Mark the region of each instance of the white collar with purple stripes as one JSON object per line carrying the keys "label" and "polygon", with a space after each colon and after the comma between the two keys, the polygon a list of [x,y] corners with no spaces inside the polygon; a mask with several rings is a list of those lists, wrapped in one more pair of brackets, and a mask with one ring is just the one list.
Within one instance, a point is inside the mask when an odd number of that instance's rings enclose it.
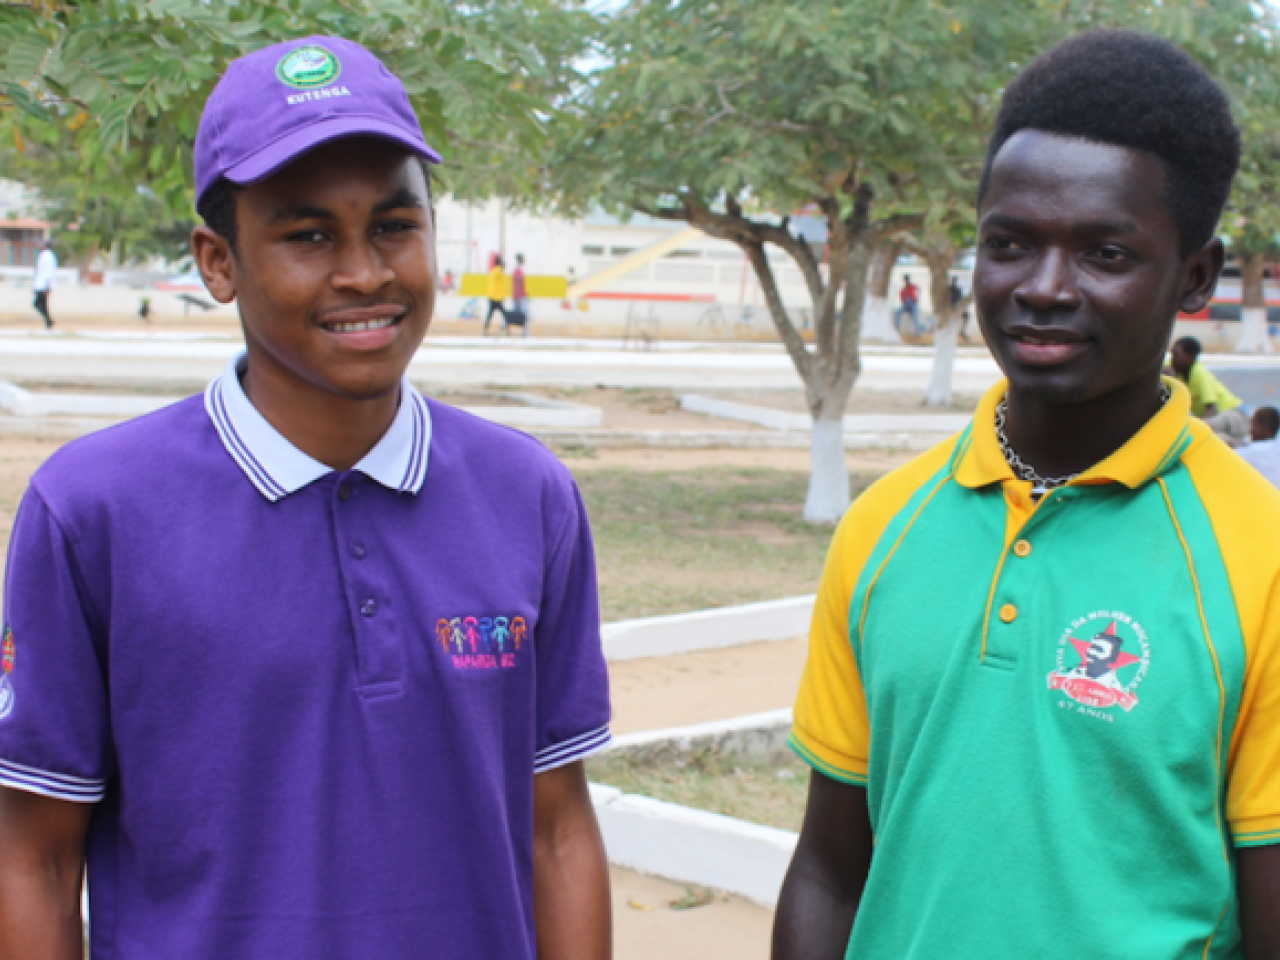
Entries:
{"label": "white collar with purple stripes", "polygon": [[[205,407],[228,453],[262,495],[273,503],[334,471],[295,447],[258,412],[244,392],[237,370],[247,356],[241,352],[205,390]],[[354,468],[383,486],[399,492],[418,493],[426,477],[432,428],[429,406],[406,377],[402,382],[400,407],[391,427],[372,450]]]}

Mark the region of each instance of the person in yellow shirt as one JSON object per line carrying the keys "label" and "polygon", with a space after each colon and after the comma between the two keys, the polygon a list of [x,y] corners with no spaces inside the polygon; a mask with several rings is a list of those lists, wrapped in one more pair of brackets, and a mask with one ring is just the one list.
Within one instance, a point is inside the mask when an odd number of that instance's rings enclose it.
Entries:
{"label": "person in yellow shirt", "polygon": [[1178,378],[1185,382],[1190,393],[1192,414],[1200,418],[1231,447],[1239,447],[1248,443],[1250,438],[1250,420],[1243,407],[1242,401],[1229,391],[1216,376],[1198,361],[1202,346],[1195,337],[1183,337],[1174,343],[1170,352],[1171,365]]}
{"label": "person in yellow shirt", "polygon": [[483,332],[487,335],[490,322],[495,312],[502,313],[504,328],[509,324],[509,318],[504,303],[506,297],[507,281],[502,256],[495,256],[488,277],[488,289],[489,309],[484,322]]}

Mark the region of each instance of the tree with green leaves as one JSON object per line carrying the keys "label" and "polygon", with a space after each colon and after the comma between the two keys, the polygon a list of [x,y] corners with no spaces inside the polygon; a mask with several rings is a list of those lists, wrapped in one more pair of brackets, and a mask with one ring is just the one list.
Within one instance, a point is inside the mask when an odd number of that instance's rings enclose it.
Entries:
{"label": "tree with green leaves", "polygon": [[524,196],[540,192],[544,177],[545,118],[576,77],[573,65],[590,29],[591,16],[572,3],[532,0],[514,4],[488,0],[460,6],[437,0],[123,0],[65,3],[43,2],[0,5],[0,43],[7,53],[0,64],[0,161],[7,176],[38,187],[65,239],[82,250],[118,245],[139,252],[183,252],[193,215],[191,154],[196,128],[205,101],[229,61],[256,48],[312,34],[340,35],[372,49],[403,81],[429,140],[447,155],[441,175],[447,188],[463,196]]}
{"label": "tree with green leaves", "polygon": [[[1280,67],[1269,72],[1261,71],[1249,77],[1237,89],[1237,115],[1243,131],[1242,163],[1224,219],[1223,231],[1231,241],[1230,250],[1241,271],[1242,327],[1235,351],[1243,353],[1272,353],[1263,279],[1268,265],[1280,265]],[[1280,54],[1271,44],[1273,33],[1259,38],[1273,65]]]}
{"label": "tree with green leaves", "polygon": [[[802,381],[812,416],[812,473],[804,515],[812,521],[835,522],[850,503],[843,445],[843,413],[860,369],[859,338],[870,256],[882,244],[923,223],[930,197],[962,175],[945,130],[931,129],[926,122],[986,83],[990,65],[972,56],[973,44],[954,41],[977,21],[962,22],[948,5],[921,0],[890,4],[859,0],[833,5],[823,0],[634,1],[607,20],[599,52],[607,66],[594,74],[576,108],[561,114],[554,174],[559,195],[571,206],[600,202],[611,208],[682,221],[740,247],[753,268],[776,328]],[[788,254],[804,279],[813,314],[815,344],[807,346],[782,298],[766,248],[771,245]],[[825,263],[791,226],[788,213],[812,208],[827,222]]]}

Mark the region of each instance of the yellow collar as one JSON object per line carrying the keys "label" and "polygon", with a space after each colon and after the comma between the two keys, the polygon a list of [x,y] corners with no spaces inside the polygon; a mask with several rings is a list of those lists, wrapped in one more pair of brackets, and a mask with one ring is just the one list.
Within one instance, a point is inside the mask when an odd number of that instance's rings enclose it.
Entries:
{"label": "yellow collar", "polygon": [[[1131,488],[1140,486],[1172,466],[1190,443],[1190,396],[1186,386],[1176,379],[1165,377],[1164,381],[1171,389],[1171,398],[1130,440],[1108,457],[1073,479],[1069,485],[1121,483]],[[965,487],[976,488],[994,483],[1017,480],[1002,452],[995,431],[995,410],[1007,390],[1007,381],[1001,381],[982,398],[973,419],[970,434],[957,454],[956,481]]]}

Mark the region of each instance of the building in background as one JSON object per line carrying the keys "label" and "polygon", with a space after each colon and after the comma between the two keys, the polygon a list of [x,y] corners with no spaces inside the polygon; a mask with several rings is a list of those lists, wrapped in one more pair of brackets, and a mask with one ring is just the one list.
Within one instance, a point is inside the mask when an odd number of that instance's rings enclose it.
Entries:
{"label": "building in background", "polygon": [[27,271],[32,270],[42,242],[49,236],[50,224],[39,217],[39,204],[37,195],[23,183],[7,180],[0,180],[0,269],[7,273],[14,267]]}

